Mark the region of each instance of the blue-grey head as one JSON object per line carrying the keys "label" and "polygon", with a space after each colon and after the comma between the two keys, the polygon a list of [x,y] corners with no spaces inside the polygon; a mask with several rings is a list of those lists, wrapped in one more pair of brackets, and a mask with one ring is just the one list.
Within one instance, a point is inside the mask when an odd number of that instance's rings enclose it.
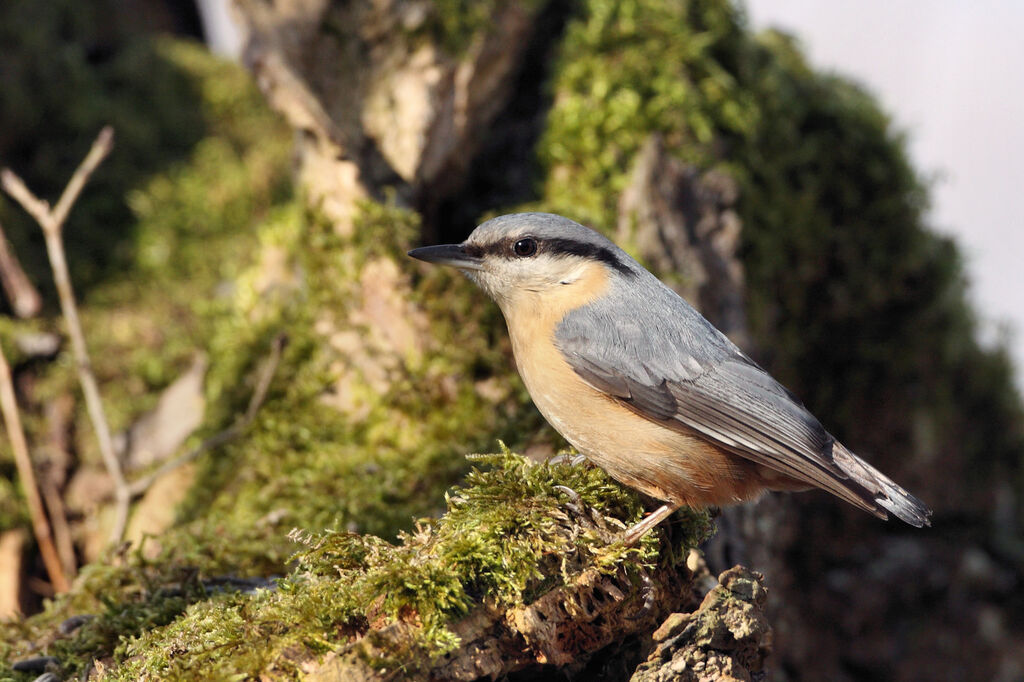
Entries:
{"label": "blue-grey head", "polygon": [[478,226],[462,244],[421,247],[408,252],[411,257],[433,263],[454,266],[464,272],[504,309],[537,295],[543,296],[557,291],[561,295],[571,295],[577,289],[582,297],[585,291],[592,293],[596,281],[606,281],[611,277],[637,277],[643,269],[615,244],[597,232],[561,216],[545,213],[520,213],[500,216]]}

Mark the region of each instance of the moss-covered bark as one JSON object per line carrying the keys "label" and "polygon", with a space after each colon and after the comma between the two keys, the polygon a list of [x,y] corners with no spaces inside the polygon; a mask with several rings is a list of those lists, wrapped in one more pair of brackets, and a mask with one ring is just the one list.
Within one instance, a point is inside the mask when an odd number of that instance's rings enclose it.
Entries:
{"label": "moss-covered bark", "polygon": [[[663,544],[652,534],[634,549],[615,544],[618,532],[641,515],[639,499],[595,468],[566,464],[541,466],[509,453],[477,459],[479,467],[447,496],[448,512],[437,520],[423,519],[395,545],[377,537],[342,531],[293,531],[289,536],[298,548],[288,575],[275,583],[225,577],[247,565],[247,572],[265,572],[274,562],[256,527],[240,536],[231,521],[192,523],[170,531],[160,538],[161,552],[146,546],[87,569],[71,593],[28,622],[4,625],[5,658],[16,661],[40,650],[56,657],[63,674],[77,674],[94,662],[103,679],[216,679],[235,676],[289,678],[303,671],[342,678],[347,665],[373,670],[383,678],[432,676],[440,669],[464,669],[469,645],[493,647],[491,667],[478,675],[581,660],[628,633],[651,629],[663,615],[694,601],[685,551],[705,540],[711,528],[706,514],[686,513],[671,526],[673,542]],[[534,613],[546,599],[559,606],[545,616]],[[591,610],[591,618],[581,620],[572,609]],[[517,656],[506,656],[507,647],[523,648]],[[73,628],[66,619],[85,615]],[[316,661],[331,651],[339,652],[322,663]]]}

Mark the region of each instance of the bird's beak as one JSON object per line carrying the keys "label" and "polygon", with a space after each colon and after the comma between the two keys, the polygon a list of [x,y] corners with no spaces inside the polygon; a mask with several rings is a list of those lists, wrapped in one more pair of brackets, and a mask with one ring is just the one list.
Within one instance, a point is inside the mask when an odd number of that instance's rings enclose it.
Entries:
{"label": "bird's beak", "polygon": [[481,258],[469,255],[462,245],[451,244],[422,247],[409,251],[408,255],[412,257],[429,263],[452,266],[465,270],[483,270],[483,262]]}

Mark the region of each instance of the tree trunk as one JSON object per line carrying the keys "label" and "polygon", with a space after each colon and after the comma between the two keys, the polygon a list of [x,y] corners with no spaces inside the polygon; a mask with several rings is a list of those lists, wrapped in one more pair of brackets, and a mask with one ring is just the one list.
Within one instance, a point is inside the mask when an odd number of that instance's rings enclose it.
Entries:
{"label": "tree trunk", "polygon": [[[326,216],[341,236],[355,236],[364,200],[389,201],[420,211],[423,240],[454,230],[437,210],[466,184],[474,155],[486,139],[510,133],[490,127],[510,97],[541,14],[538,5],[496,2],[491,21],[460,36],[438,29],[440,6],[414,2],[339,3],[238,1],[236,6],[249,34],[245,58],[270,104],[284,115],[297,134],[298,175],[312,208]],[[649,575],[647,585],[637,585],[625,575],[603,576],[590,569],[570,583],[508,610],[484,604],[451,628],[461,638],[458,648],[439,661],[420,660],[408,652],[417,630],[416,624],[393,623],[360,638],[305,669],[313,680],[398,679],[382,661],[406,650],[402,676],[415,669],[423,679],[492,679],[525,669],[544,676],[608,669],[605,679],[627,679],[648,652],[655,650],[634,679],[748,679],[762,670],[768,629],[760,609],[764,592],[757,577],[734,571],[756,595],[727,600],[728,586],[715,587],[695,612],[710,579],[696,580],[691,570],[668,567]],[[678,171],[668,182],[681,183],[690,200],[671,208],[687,214],[677,224],[657,212],[660,205],[642,185],[624,199],[624,210],[647,215],[645,233],[662,228],[661,239],[672,239],[673,230],[690,227],[681,244],[666,250],[668,261],[653,261],[664,270],[699,266],[704,303],[742,340],[746,337],[742,308],[742,277],[735,256],[739,220],[728,208],[735,199],[735,187],[723,178],[704,178],[694,190],[692,172]],[[413,283],[398,274],[411,266],[383,259],[372,268],[387,276],[370,276],[361,288],[361,298],[385,298],[390,304],[364,305],[365,315],[325,327],[325,343],[343,335],[348,356],[381,363],[379,352],[364,352],[379,332],[421,349],[432,345],[422,313],[403,302],[413,299]],[[722,636],[704,634],[718,618],[757,623],[741,632],[722,625]],[[652,146],[650,164],[666,164],[664,148]],[[666,615],[683,610],[668,621],[659,640],[651,636]],[[732,647],[726,639],[755,657],[715,653]],[[708,218],[699,224],[688,224],[693,210]],[[387,372],[379,371],[378,389],[387,390]],[[397,358],[409,348],[393,345],[389,350]],[[365,326],[371,330],[367,337],[350,333]],[[658,256],[658,249],[647,249],[645,255]]]}

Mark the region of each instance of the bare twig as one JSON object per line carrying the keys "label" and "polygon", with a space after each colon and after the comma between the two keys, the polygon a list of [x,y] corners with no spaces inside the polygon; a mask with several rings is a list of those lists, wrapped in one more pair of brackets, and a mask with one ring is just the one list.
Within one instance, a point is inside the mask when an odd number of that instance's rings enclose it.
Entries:
{"label": "bare twig", "polygon": [[66,592],[70,587],[53,542],[49,524],[44,511],[17,406],[10,369],[1,347],[0,349],[0,408],[11,444],[17,470],[20,477],[28,505],[33,528],[44,564],[53,586],[57,592]]}
{"label": "bare twig", "polygon": [[63,570],[69,581],[73,579],[77,572],[77,564],[75,556],[73,538],[67,519],[67,511],[62,497],[59,490],[45,476],[40,482],[40,491],[51,521],[55,546]]}
{"label": "bare twig", "polygon": [[61,492],[67,480],[67,472],[71,458],[69,452],[68,433],[74,406],[73,398],[68,394],[61,394],[58,398],[47,403],[45,412],[48,429],[47,443],[44,450],[45,458],[40,461],[40,489],[51,522],[56,548],[66,575],[73,581],[77,571],[77,566],[72,535],[67,518],[67,512]]}
{"label": "bare twig", "polygon": [[130,494],[119,462],[115,454],[108,423],[104,411],[97,384],[88,355],[68,270],[62,240],[63,225],[71,208],[91,174],[111,150],[113,143],[113,131],[108,125],[99,134],[86,157],[73,175],[55,207],[51,210],[48,203],[37,198],[16,174],[6,168],[0,174],[0,184],[39,224],[43,231],[63,314],[67,324],[80,382],[105,466],[115,487],[116,514],[111,536],[111,544],[120,541],[126,525],[130,501]]}
{"label": "bare twig", "polygon": [[23,574],[24,554],[23,547],[27,539],[27,534],[23,528],[14,528],[0,533],[0,620],[6,620],[15,618],[21,613],[20,600],[24,578]]}
{"label": "bare twig", "polygon": [[206,439],[190,451],[166,462],[153,472],[131,483],[129,488],[132,498],[143,494],[157,479],[180,466],[195,459],[204,453],[240,435],[252,422],[263,403],[281,357],[287,338],[284,333],[280,333],[273,340],[270,353],[260,370],[257,383],[246,410],[232,425]]}
{"label": "bare twig", "polygon": [[31,318],[38,314],[42,306],[41,296],[28,278],[7,242],[2,226],[0,224],[0,283],[11,305],[13,311],[19,318]]}
{"label": "bare twig", "polygon": [[86,181],[111,151],[113,147],[113,140],[114,132],[112,127],[108,125],[101,129],[88,154],[76,170],[61,196],[52,212],[54,223],[58,230],[62,228],[70,210],[83,188]]}

